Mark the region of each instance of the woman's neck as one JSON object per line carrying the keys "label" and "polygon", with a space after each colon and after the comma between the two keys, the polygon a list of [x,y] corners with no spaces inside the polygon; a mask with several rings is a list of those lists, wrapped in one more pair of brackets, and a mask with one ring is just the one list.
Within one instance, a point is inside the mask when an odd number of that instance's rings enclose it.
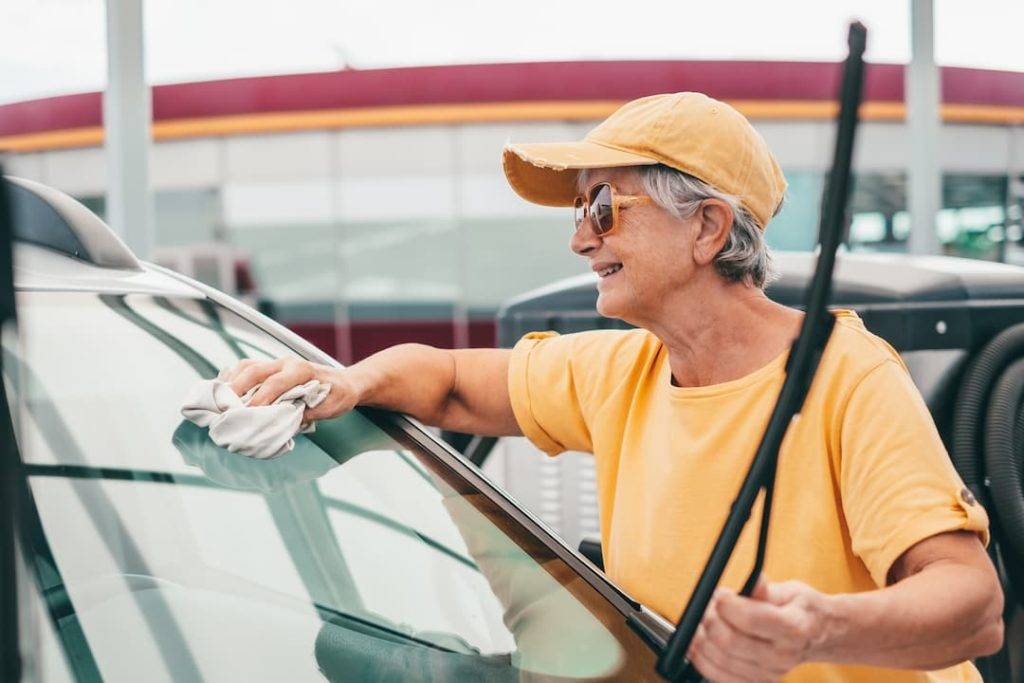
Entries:
{"label": "woman's neck", "polygon": [[771,301],[760,289],[738,283],[728,283],[716,278],[699,292],[683,292],[673,301],[668,301],[657,319],[643,326],[661,339],[667,349],[674,383],[684,387],[713,385],[741,378],[766,365],[789,347],[798,332],[804,314]]}

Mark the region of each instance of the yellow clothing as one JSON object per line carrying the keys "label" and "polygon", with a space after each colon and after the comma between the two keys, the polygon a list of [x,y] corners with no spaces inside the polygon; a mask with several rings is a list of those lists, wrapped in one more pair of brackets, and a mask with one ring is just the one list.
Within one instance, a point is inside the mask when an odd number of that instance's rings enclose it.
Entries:
{"label": "yellow clothing", "polygon": [[[552,332],[526,334],[514,348],[508,378],[513,409],[524,435],[551,456],[566,450],[594,452],[600,504],[601,531],[607,575],[636,599],[676,622],[716,539],[756,449],[782,383],[787,351],[759,370],[737,380],[705,387],[674,387],[665,346],[651,332],[641,329],[626,331],[594,331],[560,336]],[[837,321],[802,414],[785,439],[780,455],[764,573],[773,581],[800,580],[827,594],[867,591],[884,586],[891,564],[914,543],[944,531],[967,529],[987,536],[986,512],[964,490],[925,406],[898,354],[883,340],[868,332],[854,312],[836,310]],[[812,663],[793,670],[786,681],[945,681],[982,680],[970,662],[939,672],[925,673]],[[722,584],[738,589],[752,567],[760,518],[759,501],[726,569]]]}

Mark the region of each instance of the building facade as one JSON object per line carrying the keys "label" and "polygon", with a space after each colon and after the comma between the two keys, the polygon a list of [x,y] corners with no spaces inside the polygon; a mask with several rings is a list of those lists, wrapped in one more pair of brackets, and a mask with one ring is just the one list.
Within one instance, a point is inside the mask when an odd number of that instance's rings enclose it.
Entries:
{"label": "building facade", "polygon": [[[444,66],[272,76],[154,87],[151,168],[155,214],[155,258],[221,287],[253,290],[268,311],[347,363],[393,343],[416,341],[454,347],[494,344],[493,313],[506,298],[587,269],[569,250],[570,211],[531,206],[512,193],[501,174],[500,151],[507,141],[576,140],[626,100],[659,92],[698,90],[731,103],[748,116],[775,152],[790,183],[785,207],[766,232],[771,246],[803,250],[814,245],[823,180],[831,157],[838,66],[826,63],[761,62],[629,61]],[[1024,74],[947,68],[942,70],[943,118],[938,153],[944,176],[943,208],[936,228],[946,253],[996,260],[1020,261],[1024,157]],[[103,215],[105,184],[101,93],[88,93],[0,106],[0,146],[8,173],[41,181],[73,194]],[[903,67],[873,64],[868,70],[857,149],[850,249],[903,250],[910,229],[905,188],[909,147],[903,119]]]}

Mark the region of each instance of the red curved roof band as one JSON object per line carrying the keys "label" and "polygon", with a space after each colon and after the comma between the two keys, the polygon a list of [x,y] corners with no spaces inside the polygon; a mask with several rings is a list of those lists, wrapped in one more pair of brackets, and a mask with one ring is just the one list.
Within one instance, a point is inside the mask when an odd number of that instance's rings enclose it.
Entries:
{"label": "red curved roof band", "polygon": [[[439,66],[343,71],[257,77],[157,86],[153,88],[153,121],[193,119],[244,114],[438,104],[619,100],[624,101],[655,93],[688,90],[700,91],[723,100],[823,101],[832,99],[837,88],[835,64],[824,62],[708,61],[590,61]],[[102,124],[102,93],[92,92],[0,105],[0,137],[98,126]],[[943,103],[1024,107],[1024,73],[946,67],[941,69]],[[903,99],[903,65],[875,64],[866,72],[865,101],[902,103]]]}

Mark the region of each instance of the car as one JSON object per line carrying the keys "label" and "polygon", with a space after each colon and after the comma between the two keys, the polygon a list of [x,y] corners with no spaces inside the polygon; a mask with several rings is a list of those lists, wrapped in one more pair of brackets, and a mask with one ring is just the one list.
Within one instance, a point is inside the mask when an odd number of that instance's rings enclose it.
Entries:
{"label": "car", "polygon": [[39,681],[348,680],[653,680],[657,647],[671,634],[671,624],[637,603],[431,431],[408,417],[362,406],[296,437],[294,449],[272,460],[255,460],[220,448],[180,413],[181,402],[192,385],[243,359],[294,356],[337,366],[336,361],[266,316],[208,286],[138,258],[87,208],[61,192],[31,181],[7,180],[15,221],[15,279],[19,338],[4,337],[4,383],[16,426],[28,504],[21,521],[21,636],[27,670]]}

